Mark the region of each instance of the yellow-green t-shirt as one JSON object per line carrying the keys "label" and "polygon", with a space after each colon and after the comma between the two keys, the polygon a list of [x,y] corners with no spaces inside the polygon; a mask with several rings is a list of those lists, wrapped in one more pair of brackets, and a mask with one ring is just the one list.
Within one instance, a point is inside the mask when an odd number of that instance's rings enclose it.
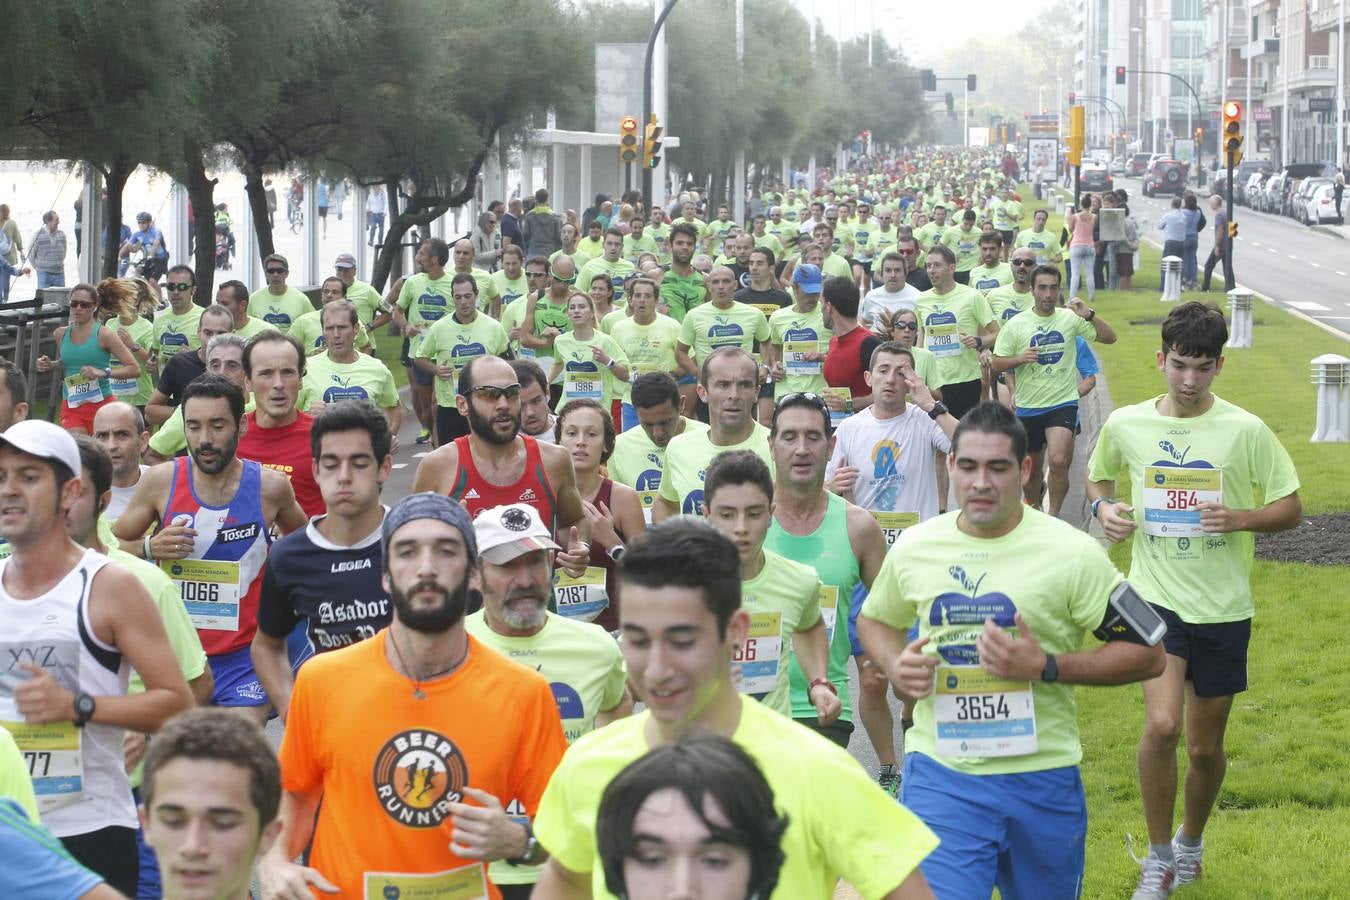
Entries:
{"label": "yellow-green t-shirt", "polygon": [[666,266],[671,258],[669,246],[670,230],[670,224],[656,226],[648,224],[644,230],[644,235],[652,238],[655,244],[659,263]]}
{"label": "yellow-green t-shirt", "polygon": [[[627,354],[631,376],[659,372],[674,373],[677,368],[675,349],[679,340],[681,325],[670,317],[658,314],[650,325],[641,325],[633,318],[616,311],[619,317],[610,324],[609,334]],[[631,381],[622,384],[622,398],[626,403],[631,397]]]}
{"label": "yellow-green t-shirt", "polygon": [[247,310],[249,315],[260,319],[287,334],[295,320],[305,313],[312,311],[315,307],[306,295],[293,287],[287,286],[286,291],[280,295],[274,294],[266,287],[254,292],[249,298]]}
{"label": "yellow-green t-shirt", "polygon": [[[548,680],[562,720],[564,735],[569,743],[592,731],[596,714],[613,708],[623,699],[626,687],[626,667],[617,642],[600,628],[549,612],[540,632],[528,637],[505,636],[493,631],[485,620],[485,613],[480,610],[465,618],[465,629],[487,647],[541,674]],[[496,884],[533,884],[538,880],[542,866],[513,866],[502,860],[489,864],[489,875]],[[512,804],[519,808],[519,801],[514,798],[506,804],[508,815],[515,814]]]}
{"label": "yellow-green t-shirt", "polygon": [[529,290],[528,278],[523,273],[514,280],[508,278],[504,270],[498,270],[490,275],[493,287],[500,299],[503,308],[526,295]]}
{"label": "yellow-green t-shirt", "polygon": [[[187,450],[187,442],[183,417],[183,406],[180,402],[173,410],[169,417],[148,440],[148,448],[163,457],[170,458]],[[255,402],[252,392],[245,395],[245,413],[255,411]]]}
{"label": "yellow-green t-shirt", "polygon": [[943,385],[956,384],[981,379],[978,354],[973,348],[965,347],[960,340],[960,334],[978,335],[980,329],[995,321],[992,311],[984,296],[972,288],[958,283],[947,294],[938,294],[933,290],[921,292],[914,305],[923,333],[923,346],[937,358]]}
{"label": "yellow-green t-shirt", "polygon": [[40,817],[28,764],[9,731],[5,727],[0,727],[0,797],[11,799],[23,809],[32,823],[40,825]]}
{"label": "yellow-green t-shirt", "polygon": [[454,407],[459,371],[473,359],[484,355],[499,356],[506,352],[509,343],[507,333],[502,325],[485,314],[479,312],[470,324],[459,323],[453,315],[443,318],[431,326],[420,345],[416,356],[433,360],[439,365],[454,366],[455,377],[448,379],[437,376],[435,380],[435,398],[438,406]]}
{"label": "yellow-green t-shirt", "polygon": [[[785,377],[773,384],[775,398],[794,392],[820,392],[827,386],[823,373],[824,357],[833,333],[824,326],[822,310],[819,305],[808,312],[797,311],[795,305],[777,310],[770,317],[771,342],[780,350]],[[812,349],[819,353],[822,359],[812,362],[801,359],[799,355]]]}
{"label": "yellow-green t-shirt", "polygon": [[[299,316],[292,325],[288,335],[299,341],[308,357],[324,351],[327,347],[321,319],[322,310],[314,310]],[[359,315],[355,343],[358,349],[363,350],[371,346],[371,339],[365,328],[359,323]],[[270,327],[262,323],[264,328]]]}
{"label": "yellow-green t-shirt", "polygon": [[[478,289],[478,306],[481,311],[488,311],[492,300],[499,297],[498,284],[494,281],[492,273],[477,267],[471,267],[468,273],[461,273],[451,270],[446,270],[445,275],[448,283],[456,274],[470,274],[474,279]],[[452,295],[448,294],[453,300]]]}
{"label": "yellow-green t-shirt", "polygon": [[[1123,579],[1094,538],[1064,522],[1027,507],[1017,527],[999,538],[981,539],[966,535],[958,528],[959,511],[945,514],[904,530],[888,554],[859,613],[905,635],[918,618],[919,636],[931,638],[924,652],[941,658],[934,679],[940,696],[944,687],[981,674],[976,640],[989,618],[1014,637],[1019,633],[1014,618],[1019,611],[1046,653],[1061,654],[1080,651],[1085,635],[1102,624],[1110,593]],[[1032,690],[1032,712],[1018,710],[1011,697],[1006,700],[1013,710],[1007,721],[978,728],[951,721],[939,731],[933,694],[917,701],[913,726],[906,735],[906,752],[920,752],[943,765],[968,774],[1017,774],[1077,765],[1081,759],[1074,688],[1062,682],[1000,682],[1000,692]],[[971,729],[968,738],[1006,736],[1001,728],[1028,728],[1028,719],[1034,719],[1035,751],[1017,755],[961,755],[960,748],[948,755],[938,752],[943,739],[959,748],[962,727]]]}
{"label": "yellow-green t-shirt", "polygon": [[831,253],[824,257],[821,267],[824,276],[852,279],[852,270],[847,260],[838,253]]}
{"label": "yellow-green t-shirt", "polygon": [[554,342],[554,358],[562,370],[563,390],[554,411],[560,410],[571,399],[591,399],[602,404],[608,413],[611,401],[622,395],[622,383],[613,374],[611,369],[594,359],[591,348],[598,347],[617,364],[627,366],[629,361],[625,351],[612,337],[596,330],[589,339],[582,341],[573,331],[559,335]]}
{"label": "yellow-green t-shirt", "polygon": [[709,255],[716,255],[723,252],[723,247],[726,236],[732,228],[736,227],[736,222],[730,219],[726,220],[716,219],[707,223],[704,232]]}
{"label": "yellow-green t-shirt", "polygon": [[454,312],[454,305],[451,284],[453,274],[447,271],[434,280],[426,273],[418,273],[405,280],[396,303],[403,312],[408,323],[423,330],[409,338],[408,357],[414,358],[429,326]]}
{"label": "yellow-green t-shirt", "polygon": [[244,326],[235,329],[235,333],[247,341],[262,331],[271,330],[275,331],[280,329],[260,319],[250,316],[249,315]]}
{"label": "yellow-green t-shirt", "polygon": [[[646,519],[650,524],[652,508],[664,474],[667,448],[657,446],[640,425],[623,431],[617,438],[614,451],[606,463],[609,476],[613,481],[634,488],[638,494]],[[676,437],[708,430],[708,425],[695,419],[684,418],[684,430]]]}
{"label": "yellow-green t-shirt", "polygon": [[1067,308],[1056,308],[1048,317],[1041,317],[1034,308],[1013,317],[1000,329],[993,353],[1001,357],[1016,357],[1034,346],[1038,351],[1037,362],[1018,365],[1014,370],[1018,416],[1034,416],[1058,407],[1076,403],[1078,399],[1077,343],[1075,338],[1080,336],[1089,342],[1096,339],[1096,329],[1087,320]]}
{"label": "yellow-green t-shirt", "polygon": [[577,272],[593,257],[579,248],[571,254],[567,254],[561,248],[549,256],[549,261],[551,267],[559,257],[567,257],[573,261],[574,271]]}
{"label": "yellow-green t-shirt", "polygon": [[[140,370],[139,376],[129,379],[108,379],[113,395],[118,399],[137,406],[144,406],[154,391],[154,381],[145,364],[136,359]],[[145,347],[152,356],[154,352],[154,324],[143,317],[137,316],[129,326],[120,322],[108,322],[106,326],[116,329],[125,329],[131,336],[132,342]]]}
{"label": "yellow-green t-shirt", "polygon": [[968,285],[988,295],[989,292],[1001,286],[1011,284],[1013,279],[1013,275],[1010,265],[1005,262],[1001,262],[992,267],[978,265],[970,270]]}
{"label": "yellow-green t-shirt", "polygon": [[1014,242],[1014,248],[1030,248],[1035,252],[1037,264],[1054,264],[1057,257],[1062,257],[1063,250],[1057,236],[1048,230],[1037,232],[1029,228],[1019,232]]}
{"label": "yellow-green t-shirt", "polygon": [[384,410],[399,405],[395,380],[386,365],[380,359],[364,354],[357,354],[355,360],[349,363],[335,363],[326,352],[306,360],[306,370],[298,406],[307,412],[314,403],[332,404],[344,400],[368,400]]}
{"label": "yellow-green t-shirt", "polygon": [[636,274],[636,266],[625,257],[611,263],[602,256],[591,260],[578,272],[576,288],[580,291],[588,293],[595,275],[608,274],[613,285],[615,306],[621,306],[626,298],[625,287],[627,280]]}
{"label": "yellow-green t-shirt", "polygon": [[[776,809],[789,820],[781,844],[785,858],[775,890],[766,900],[831,897],[841,876],[866,898],[882,897],[899,886],[937,845],[937,838],[919,819],[878,788],[870,775],[843,749],[794,721],[746,698],[742,702],[740,719],[731,739],[754,758],[772,790]],[[593,897],[610,899],[596,846],[596,816],[605,786],[626,766],[650,750],[646,735],[650,714],[645,712],[612,723],[581,738],[569,748],[545,791],[533,827],[538,838],[558,863],[571,871],[591,874]]]}
{"label": "yellow-green t-shirt", "polygon": [[1255,611],[1250,582],[1255,538],[1250,531],[1175,537],[1146,534],[1152,519],[1154,531],[1178,522],[1188,511],[1168,508],[1166,487],[1145,494],[1149,479],[1166,482],[1169,469],[1180,469],[1191,479],[1218,468],[1222,504],[1232,509],[1253,509],[1296,493],[1300,482],[1289,455],[1273,432],[1259,418],[1215,395],[1210,409],[1195,418],[1164,417],[1156,410],[1162,396],[1115,410],[1104,423],[1088,466],[1088,479],[1105,482],[1128,477],[1136,527],[1133,538],[1130,582],[1144,598],[1174,611],[1184,621],[1197,624],[1236,621],[1252,617]]}
{"label": "yellow-green t-shirt", "polygon": [[[751,616],[750,636],[740,652],[740,671],[739,690],[761,701],[767,707],[790,717],[792,713],[789,695],[789,665],[793,657],[792,636],[794,632],[805,631],[815,626],[821,619],[820,598],[821,583],[814,569],[765,549],[763,567],[755,577],[742,583],[742,606]],[[770,684],[771,688],[766,691],[756,689]]]}
{"label": "yellow-green t-shirt", "polygon": [[634,238],[631,234],[626,236],[623,243],[622,256],[635,264],[638,258],[644,253],[650,253],[660,258],[660,247],[654,237],[644,228],[644,234],[639,238]]}
{"label": "yellow-green t-shirt", "polygon": [[712,351],[725,346],[738,347],[749,353],[753,353],[755,341],[767,341],[770,336],[768,321],[760,310],[739,301],[733,301],[728,308],[721,309],[710,303],[701,304],[688,311],[681,324],[679,342],[691,348],[691,355],[695,363],[701,367],[703,361]]}
{"label": "yellow-green t-shirt", "polygon": [[1006,284],[987,292],[986,298],[994,315],[999,322],[1001,330],[1010,319],[1034,305],[1034,294],[1029,290],[1023,293],[1017,292],[1012,284]]}
{"label": "yellow-green t-shirt", "polygon": [[370,284],[355,278],[346,290],[346,299],[352,302],[357,308],[359,321],[364,326],[368,325],[377,313],[383,301],[379,292]]}
{"label": "yellow-green t-shirt", "polygon": [[955,267],[957,272],[969,272],[980,263],[979,247],[979,241],[983,234],[979,228],[973,227],[968,230],[960,226],[947,229],[942,235],[941,243],[951,249],[956,255],[956,262]]}
{"label": "yellow-green t-shirt", "polygon": [[704,480],[707,466],[720,453],[739,450],[751,450],[764,460],[772,472],[775,466],[768,445],[769,429],[756,422],[750,434],[745,440],[733,445],[719,446],[711,443],[711,430],[695,432],[687,431],[671,440],[667,447],[665,473],[659,488],[660,497],[676,507],[681,514],[703,516]]}
{"label": "yellow-green t-shirt", "polygon": [[158,365],[161,372],[171,357],[180,351],[201,349],[198,335],[199,323],[203,308],[192,304],[184,314],[174,313],[171,307],[156,314],[153,325],[153,345],[158,357]]}

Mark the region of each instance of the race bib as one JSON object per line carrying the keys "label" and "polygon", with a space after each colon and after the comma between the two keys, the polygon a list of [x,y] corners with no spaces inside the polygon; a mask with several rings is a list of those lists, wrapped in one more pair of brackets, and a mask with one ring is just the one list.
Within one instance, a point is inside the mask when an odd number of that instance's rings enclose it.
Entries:
{"label": "race bib", "polygon": [[733,661],[739,670],[738,690],[761,699],[772,691],[777,684],[779,666],[782,654],[782,614],[778,612],[750,613],[750,630],[744,645],[733,654]]}
{"label": "race bib", "polygon": [[110,385],[113,395],[120,398],[131,397],[138,393],[139,387],[139,378],[132,378],[130,379],[110,379]]}
{"label": "race bib", "polygon": [[949,357],[959,355],[964,349],[960,339],[958,322],[925,325],[925,346],[935,357]]}
{"label": "race bib", "polygon": [[999,679],[977,666],[956,666],[940,665],[937,670],[934,709],[937,754],[951,758],[974,758],[1020,756],[1035,753],[1038,747],[1031,683]]}
{"label": "race bib", "polygon": [[819,602],[822,616],[827,632],[827,645],[832,640],[836,621],[839,589],[836,585],[822,585],[819,596]]}
{"label": "race bib", "polygon": [[364,900],[477,900],[490,896],[483,864],[473,864],[461,868],[428,874],[410,874],[383,872],[366,872],[364,882]]}
{"label": "race bib", "polygon": [[637,491],[640,500],[645,521],[649,527],[652,523],[652,514],[656,499],[659,494],[659,490]]}
{"label": "race bib", "polygon": [[44,814],[75,803],[82,798],[83,766],[81,752],[81,730],[71,722],[36,724],[20,721],[0,721],[0,725],[9,731],[22,754],[29,771],[40,814]]}
{"label": "race bib", "polygon": [[554,586],[556,606],[560,615],[583,622],[592,622],[610,605],[606,585],[606,570],[602,567],[588,566],[582,575],[574,578],[560,569],[555,573]]}
{"label": "race bib", "polygon": [[603,384],[599,375],[589,375],[585,373],[576,373],[568,372],[565,381],[565,391],[569,400],[584,399],[600,402],[603,398]]}
{"label": "race bib", "polygon": [[67,407],[74,408],[87,403],[96,403],[103,399],[102,389],[97,379],[89,380],[78,374],[65,377],[66,399]]}
{"label": "race bib", "polygon": [[887,547],[893,545],[903,530],[919,524],[920,518],[918,512],[891,512],[873,511],[871,513],[882,529],[886,539]]}
{"label": "race bib", "polygon": [[822,363],[819,359],[809,360],[805,358],[808,354],[819,354],[819,344],[815,341],[789,341],[784,344],[784,368],[787,375],[818,375],[822,373]]}
{"label": "race bib", "polygon": [[[851,390],[846,387],[827,387],[822,390],[823,398],[837,397],[842,404],[851,399]],[[836,428],[852,414],[843,409],[837,409],[830,408],[830,414],[832,427]]]}
{"label": "race bib", "polygon": [[1199,504],[1206,502],[1222,504],[1222,468],[1190,468],[1166,466],[1145,466],[1143,481],[1144,533],[1151,536],[1172,538],[1204,535],[1200,522]]}
{"label": "race bib", "polygon": [[161,568],[179,588],[181,598],[195,628],[202,630],[225,631],[238,631],[240,602],[239,563],[230,561],[181,559],[160,561]]}

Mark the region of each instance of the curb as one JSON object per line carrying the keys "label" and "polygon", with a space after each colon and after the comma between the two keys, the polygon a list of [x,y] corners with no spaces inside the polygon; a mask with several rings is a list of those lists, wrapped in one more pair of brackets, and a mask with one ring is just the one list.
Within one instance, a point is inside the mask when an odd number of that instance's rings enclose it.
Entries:
{"label": "curb", "polygon": [[1340,230],[1346,226],[1333,226],[1319,224],[1307,226],[1310,231],[1343,240],[1347,239],[1347,235]]}

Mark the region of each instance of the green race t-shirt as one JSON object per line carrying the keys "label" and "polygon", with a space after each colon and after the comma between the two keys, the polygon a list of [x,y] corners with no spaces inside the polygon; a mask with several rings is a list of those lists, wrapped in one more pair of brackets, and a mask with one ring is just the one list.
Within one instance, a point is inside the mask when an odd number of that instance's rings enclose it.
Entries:
{"label": "green race t-shirt", "polygon": [[184,350],[195,350],[201,348],[198,336],[199,323],[203,308],[192,304],[183,314],[174,313],[171,307],[155,314],[153,326],[153,348],[157,355],[159,368],[162,372],[170,357]]}
{"label": "green race t-shirt", "polygon": [[[556,304],[550,300],[548,292],[545,292],[536,300],[534,314],[535,333],[536,337],[549,327],[557,328],[561,333],[568,333],[571,329],[570,321],[567,316],[565,305]],[[553,346],[532,348],[522,348],[532,350],[535,358],[554,358],[555,350]]]}
{"label": "green race t-shirt", "polygon": [[[775,398],[794,392],[814,392],[819,394],[827,385],[823,375],[823,359],[833,333],[823,325],[823,313],[818,305],[808,312],[797,311],[795,305],[777,310],[769,317],[770,341],[780,350],[785,376],[774,383]],[[812,350],[820,354],[821,360],[809,361],[801,358],[803,354]]]}
{"label": "green race t-shirt", "polygon": [[749,353],[754,352],[754,341],[768,341],[770,334],[768,322],[761,311],[734,299],[728,308],[720,309],[711,303],[702,304],[689,311],[681,324],[679,342],[689,347],[695,364],[701,366],[703,361],[713,350],[726,346],[739,347]]}
{"label": "green race t-shirt", "polygon": [[1243,620],[1255,614],[1250,582],[1255,540],[1250,531],[1170,537],[1147,532],[1184,526],[1195,517],[1191,493],[1185,486],[1167,489],[1168,470],[1179,469],[1185,478],[1203,477],[1205,471],[1218,469],[1222,504],[1233,509],[1252,509],[1296,493],[1300,484],[1291,459],[1270,428],[1252,414],[1216,396],[1210,409],[1195,418],[1164,417],[1156,410],[1162,396],[1115,410],[1103,426],[1088,466],[1088,478],[1096,482],[1128,477],[1135,520],[1130,581],[1144,598],[1172,610],[1186,622],[1199,624]]}
{"label": "green race t-shirt", "polygon": [[612,262],[600,257],[589,261],[579,272],[577,278],[577,289],[588,293],[595,275],[608,274],[613,284],[615,305],[622,305],[626,298],[624,287],[627,280],[635,275],[637,269],[632,262],[625,258]]}
{"label": "green race t-shirt", "polygon": [[793,657],[792,633],[811,629],[821,618],[820,597],[821,585],[814,569],[765,549],[763,567],[755,577],[742,583],[742,606],[751,616],[750,636],[739,654],[740,677],[737,689],[758,699],[767,707],[790,717],[792,713],[789,697],[789,664]]}
{"label": "green race t-shirt", "polygon": [[370,284],[355,278],[346,290],[346,299],[352,302],[357,308],[359,321],[363,326],[367,326],[377,313],[383,301],[379,292]]}
{"label": "green race t-shirt", "polygon": [[[904,530],[886,557],[859,614],[906,634],[918,618],[919,636],[931,638],[923,651],[941,658],[935,677],[939,691],[963,673],[981,674],[976,639],[989,618],[1016,637],[1015,615],[1019,611],[1047,654],[1078,652],[1087,633],[1101,625],[1110,593],[1123,579],[1094,538],[1062,521],[1027,507],[1018,526],[1002,537],[981,540],[962,533],[958,527],[959,512],[948,513]],[[919,752],[952,769],[974,775],[1026,773],[1077,765],[1081,757],[1073,686],[1058,682],[1038,682],[1030,683],[1034,711],[1035,751],[1018,755],[972,756],[940,754],[934,694],[917,701],[913,726],[906,735],[906,752]],[[971,740],[990,734],[982,728],[951,722],[946,733],[958,744],[963,726]],[[999,682],[1002,691],[1026,691],[1028,682]],[[999,724],[1028,726],[1009,696],[1014,720]]]}
{"label": "green race t-shirt", "polygon": [[999,357],[1015,357],[1035,346],[1038,352],[1037,362],[1018,365],[1015,369],[1016,403],[1019,416],[1033,416],[1054,408],[1078,402],[1077,346],[1075,338],[1080,336],[1089,341],[1096,340],[1096,331],[1092,324],[1069,309],[1057,308],[1047,317],[1042,317],[1032,308],[1010,319],[1000,331],[993,352]]}
{"label": "green race t-shirt", "polygon": [[441,277],[433,279],[426,273],[418,273],[406,279],[396,302],[410,324],[421,329],[409,339],[408,358],[414,358],[429,326],[454,312],[454,305],[451,285],[453,274],[444,271]]}
{"label": "green race t-shirt", "polygon": [[938,294],[933,290],[923,291],[914,303],[922,331],[923,346],[936,357],[943,385],[962,383],[980,379],[981,375],[978,353],[972,348],[965,347],[960,340],[961,334],[978,335],[980,329],[994,321],[993,313],[985,297],[974,289],[957,283],[947,294]]}
{"label": "green race t-shirt", "polygon": [[978,265],[980,260],[978,243],[983,234],[980,229],[973,227],[967,230],[961,225],[944,231],[940,242],[951,249],[956,255],[956,263],[955,267],[957,272],[968,272]]}
{"label": "green race t-shirt", "polygon": [[1062,255],[1063,250],[1057,236],[1046,230],[1037,232],[1029,228],[1019,232],[1014,242],[1014,248],[1029,248],[1035,252],[1037,265],[1055,264]]}
{"label": "green race t-shirt", "polygon": [[435,398],[438,406],[454,407],[459,371],[474,358],[487,355],[499,356],[507,351],[508,343],[507,333],[501,324],[480,311],[470,324],[459,323],[453,314],[441,319],[431,326],[420,345],[416,356],[432,360],[439,365],[453,366],[455,370],[454,378],[435,377]]}
{"label": "green race t-shirt", "polygon": [[736,223],[730,219],[726,220],[716,219],[706,224],[705,233],[708,253],[715,256],[722,253],[726,236],[732,228],[736,227]]}
{"label": "green race t-shirt", "polygon": [[657,256],[659,261],[661,251],[660,246],[655,238],[645,228],[642,237],[634,238],[631,234],[624,237],[622,257],[636,264],[638,258],[644,253],[650,253]]}
{"label": "green race t-shirt", "polygon": [[597,330],[586,340],[579,339],[572,331],[556,337],[554,348],[555,364],[561,367],[563,389],[554,411],[560,410],[572,399],[591,399],[602,404],[607,413],[612,401],[621,395],[623,388],[611,369],[595,360],[591,347],[598,347],[618,365],[628,366],[627,354],[612,337]]}
{"label": "green race t-shirt", "polygon": [[[630,374],[634,376],[656,372],[674,373],[677,368],[675,350],[680,334],[680,324],[670,317],[658,314],[650,325],[641,325],[634,319],[616,311],[619,317],[613,320],[608,332],[617,344],[625,349],[630,365]],[[625,381],[622,385],[622,400],[628,402],[631,396],[631,384]],[[607,317],[606,322],[612,321]]]}
{"label": "green race t-shirt", "polygon": [[[187,442],[183,417],[183,408],[181,403],[174,407],[169,417],[148,440],[148,448],[160,456],[168,459],[187,451]],[[252,392],[245,395],[245,414],[255,411],[255,402]]]}
{"label": "green race t-shirt", "polygon": [[331,404],[350,399],[367,400],[385,410],[399,404],[395,381],[387,366],[380,360],[365,354],[357,354],[354,363],[340,363],[333,361],[327,352],[307,359],[304,378],[298,404],[299,408],[308,411],[314,403]]}
{"label": "green race t-shirt", "polygon": [[514,280],[507,277],[504,270],[498,270],[489,276],[494,291],[499,298],[503,309],[529,292],[528,278],[523,273]]}
{"label": "green race t-shirt", "polygon": [[[146,365],[137,359],[141,371],[137,377],[129,379],[109,379],[109,384],[114,396],[118,399],[137,406],[144,406],[154,391],[154,381]],[[121,330],[126,330],[131,337],[131,342],[146,347],[152,357],[154,353],[154,325],[143,317],[137,315],[131,324],[109,321],[108,326]]]}
{"label": "green race t-shirt", "polygon": [[1010,265],[1005,262],[1001,262],[992,267],[978,265],[970,270],[969,286],[987,295],[991,291],[1003,285],[1011,284],[1013,275]]}
{"label": "green race t-shirt", "polygon": [[688,276],[679,276],[672,270],[668,270],[664,275],[660,285],[660,298],[668,307],[670,317],[679,322],[683,321],[689,310],[705,303],[707,294],[704,277],[699,271],[693,269]]}
{"label": "green race t-shirt", "polygon": [[644,236],[651,237],[657,249],[658,262],[662,265],[668,265],[671,257],[669,246],[670,230],[670,224],[663,224],[659,226],[647,225],[644,231]]}
{"label": "green race t-shirt", "polygon": [[314,305],[305,294],[293,287],[287,286],[285,292],[280,295],[274,294],[266,287],[254,292],[249,298],[247,310],[249,315],[258,318],[287,334],[295,320],[305,313],[314,310]]}
{"label": "green race t-shirt", "polygon": [[[637,491],[647,522],[651,522],[651,511],[664,474],[667,448],[657,446],[640,425],[623,431],[616,439],[614,452],[606,463],[609,475],[613,481],[633,488]],[[708,425],[695,419],[683,418],[684,428],[679,436],[708,430]]]}
{"label": "green race t-shirt", "polygon": [[756,422],[748,438],[734,445],[720,446],[712,444],[710,430],[695,432],[686,431],[669,442],[666,454],[666,471],[660,485],[660,497],[676,507],[681,514],[703,516],[703,486],[707,466],[719,453],[737,450],[751,450],[764,460],[772,473],[774,465],[768,444],[769,429]]}
{"label": "green race t-shirt", "polygon": [[852,270],[846,259],[838,253],[832,252],[824,258],[821,267],[824,277],[834,277],[852,279]]}
{"label": "green race t-shirt", "polygon": [[249,316],[244,326],[235,329],[235,333],[247,341],[262,331],[271,330],[275,331],[279,330],[274,326],[260,319]]}
{"label": "green race t-shirt", "polygon": [[1021,293],[1017,292],[1012,284],[1006,284],[987,292],[986,298],[1001,328],[1012,318],[1024,310],[1029,309],[1034,305],[1034,296],[1030,290]]}
{"label": "green race t-shirt", "polygon": [[[289,335],[299,341],[308,356],[323,352],[327,347],[323,332],[321,317],[322,310],[315,310],[303,314],[292,323]],[[371,339],[365,328],[361,326],[358,314],[358,324],[355,345],[358,349],[363,350],[371,346]],[[263,323],[262,328],[270,327]]]}

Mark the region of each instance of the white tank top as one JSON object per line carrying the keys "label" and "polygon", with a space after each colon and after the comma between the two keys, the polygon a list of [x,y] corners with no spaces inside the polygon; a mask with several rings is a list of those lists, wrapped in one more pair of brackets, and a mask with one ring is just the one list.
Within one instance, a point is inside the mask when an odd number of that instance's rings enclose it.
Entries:
{"label": "white tank top", "polygon": [[47,669],[65,689],[101,696],[126,694],[130,667],[120,652],[100,641],[94,633],[87,602],[94,575],[111,560],[92,550],[87,550],[76,565],[50,592],[31,600],[16,600],[4,588],[4,572],[9,560],[0,561],[0,719],[13,732],[32,774],[43,824],[58,838],[84,834],[112,826],[136,827],[136,815],[124,766],[123,728],[93,723],[77,730],[71,722],[26,727],[14,701],[13,688],[29,675],[17,665],[26,660]]}

